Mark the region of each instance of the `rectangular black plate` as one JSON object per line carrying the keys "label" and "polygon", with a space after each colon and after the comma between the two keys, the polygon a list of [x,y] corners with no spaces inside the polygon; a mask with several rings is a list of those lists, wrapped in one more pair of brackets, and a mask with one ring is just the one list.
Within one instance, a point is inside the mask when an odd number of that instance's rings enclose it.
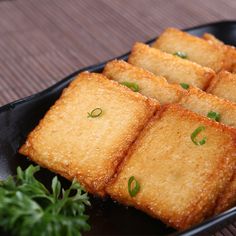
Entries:
{"label": "rectangular black plate", "polygon": [[[105,64],[103,63],[98,65],[89,67],[75,72],[53,86],[39,93],[4,106],[0,108],[0,179],[5,178],[9,175],[15,174],[16,168],[19,165],[25,168],[31,163],[26,158],[21,156],[17,153],[18,149],[25,139],[28,133],[34,128],[45,113],[60,95],[62,91],[75,77],[79,73],[86,70],[93,72],[101,72]],[[230,210],[195,227],[185,232],[178,233],[172,229],[167,227],[159,221],[155,220],[143,213],[132,208],[127,208],[116,203],[109,199],[102,200],[91,196],[92,207],[88,211],[90,218],[90,223],[92,227],[91,231],[83,235],[181,235],[208,235],[221,228],[233,220],[236,220],[236,209],[235,207]],[[200,36],[206,32],[212,33],[227,44],[236,45],[236,21],[217,22],[184,30],[195,35]],[[38,177],[48,186],[51,180],[53,174],[47,170],[43,169]],[[117,58],[127,60],[129,53]],[[61,177],[64,185],[69,183]],[[152,43],[155,39],[146,42],[149,44]]]}

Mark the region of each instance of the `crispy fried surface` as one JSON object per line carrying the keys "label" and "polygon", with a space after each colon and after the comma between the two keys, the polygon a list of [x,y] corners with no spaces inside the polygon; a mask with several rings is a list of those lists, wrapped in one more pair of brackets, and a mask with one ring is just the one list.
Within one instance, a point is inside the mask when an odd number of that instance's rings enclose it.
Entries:
{"label": "crispy fried surface", "polygon": [[235,72],[236,70],[236,49],[235,47],[230,45],[226,45],[221,41],[214,36],[214,35],[207,33],[206,33],[203,35],[203,39],[207,40],[208,42],[213,44],[218,47],[220,47],[224,50],[226,50],[225,63],[229,64],[228,65],[225,69],[229,70],[227,71]]}
{"label": "crispy fried surface", "polygon": [[231,180],[229,184],[227,185],[225,189],[219,197],[217,201],[217,203],[216,207],[214,211],[215,216],[216,215],[226,210],[231,208],[231,207],[235,206],[236,202],[236,168],[234,171],[234,175],[233,175]]}
{"label": "crispy fried surface", "polygon": [[163,32],[153,45],[153,47],[157,48],[165,52],[172,54],[176,52],[181,51],[186,53],[188,59],[197,63],[203,66],[211,68],[215,71],[218,72],[222,70],[228,70],[230,66],[228,63],[226,55],[226,51],[224,47],[218,47],[217,45],[208,43],[207,41],[198,37],[189,34],[180,30],[173,28],[168,28]]}
{"label": "crispy fried surface", "polygon": [[[85,186],[88,191],[102,194],[104,186],[114,173],[117,166],[127,152],[127,150],[138,134],[158,107],[157,103],[116,83],[99,74],[85,72],[80,74],[63,92],[61,96],[46,114],[37,127],[30,133],[24,146],[20,149],[20,153],[24,154],[37,163],[69,179],[77,178],[80,183]],[[102,115],[96,118],[87,117],[89,112],[96,108],[101,108],[103,113]]]}
{"label": "crispy fried surface", "polygon": [[186,91],[179,86],[180,85],[169,84],[164,77],[156,76],[150,72],[147,71],[141,68],[136,67],[131,65],[124,61],[119,61],[115,60],[106,64],[104,69],[103,74],[109,78],[114,80],[120,83],[123,82],[129,82],[136,83],[139,87],[140,91],[139,92],[145,96],[153,98],[157,100],[162,104],[175,103],[179,101],[179,100]]}
{"label": "crispy fried surface", "polygon": [[201,88],[199,89],[204,89],[207,87],[211,80],[215,75],[214,71],[209,68],[203,67],[195,63],[161,51],[157,49],[149,47],[149,46],[142,43],[136,43],[133,48],[128,61],[129,63],[147,70],[157,75],[164,76],[168,82],[173,83],[185,83]]}
{"label": "crispy fried surface", "polygon": [[[208,93],[206,93],[198,89],[191,88],[187,94],[181,99],[179,103],[184,107],[203,116],[207,116],[208,112],[211,111],[217,112],[221,115],[220,122],[232,127],[236,128],[236,104],[220,98]],[[236,201],[236,169],[234,176],[229,184],[225,189],[217,201],[217,206],[215,212],[217,214],[226,210],[235,205]]]}
{"label": "crispy fried surface", "polygon": [[[119,167],[119,171],[117,175],[106,189],[107,191],[114,199],[142,210],[155,217],[178,229],[185,229],[203,220],[213,209],[216,203],[216,200],[230,179],[233,174],[233,166],[235,166],[235,137],[235,132],[231,129],[191,112],[186,110],[180,106],[174,105],[167,105],[151,121],[138,138],[130,150],[126,158]],[[128,181],[131,176],[134,176],[140,184],[140,192],[134,197],[130,197],[128,191]],[[200,126],[205,126],[205,130],[196,137],[199,141],[203,136],[207,138],[206,144],[198,146],[192,142],[190,137],[193,131]]]}
{"label": "crispy fried surface", "polygon": [[236,103],[236,74],[233,74],[226,71],[222,71],[213,79],[210,85],[207,90],[207,92],[211,93],[219,97],[221,97]]}
{"label": "crispy fried surface", "polygon": [[220,122],[229,126],[236,128],[236,104],[224,99],[218,97],[195,88],[191,88],[187,91],[189,92],[183,96],[179,103],[185,108],[204,116],[207,116],[208,112],[213,111],[219,113],[221,117]]}
{"label": "crispy fried surface", "polygon": [[225,44],[223,42],[218,39],[212,34],[208,33],[204,33],[202,37],[204,39],[211,43],[216,45],[219,46],[219,45],[223,46]]}

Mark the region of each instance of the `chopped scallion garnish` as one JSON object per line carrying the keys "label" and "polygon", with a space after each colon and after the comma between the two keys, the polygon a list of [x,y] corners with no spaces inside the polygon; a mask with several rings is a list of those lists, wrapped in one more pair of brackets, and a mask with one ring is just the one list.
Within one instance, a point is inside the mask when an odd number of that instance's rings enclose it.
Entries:
{"label": "chopped scallion garnish", "polygon": [[180,85],[182,88],[187,90],[188,88],[189,90],[189,85],[185,83],[180,83]]}
{"label": "chopped scallion garnish", "polygon": [[90,112],[88,112],[88,117],[94,118],[99,117],[102,113],[103,112],[101,108],[96,108]]}
{"label": "chopped scallion garnish", "polygon": [[206,138],[205,136],[202,140],[198,141],[196,139],[197,135],[202,131],[205,130],[205,126],[199,126],[191,135],[191,139],[194,144],[197,145],[202,145],[206,143]]}
{"label": "chopped scallion garnish", "polygon": [[186,59],[187,58],[187,54],[186,53],[181,51],[178,51],[173,54],[173,55],[177,56],[183,59]]}
{"label": "chopped scallion garnish", "polygon": [[209,111],[211,112],[208,112],[207,117],[218,122],[220,121],[221,115],[218,113],[213,111]]}
{"label": "chopped scallion garnish", "polygon": [[140,90],[139,85],[135,83],[126,81],[119,83],[129,88],[133,91],[135,92],[139,92]]}
{"label": "chopped scallion garnish", "polygon": [[128,181],[128,190],[131,197],[132,197],[136,196],[140,189],[140,186],[138,182],[135,178],[134,176],[131,176]]}

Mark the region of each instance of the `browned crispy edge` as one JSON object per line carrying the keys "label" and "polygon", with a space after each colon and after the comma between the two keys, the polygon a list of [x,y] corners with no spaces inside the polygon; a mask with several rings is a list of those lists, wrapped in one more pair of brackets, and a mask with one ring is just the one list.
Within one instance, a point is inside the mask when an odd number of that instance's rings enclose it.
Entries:
{"label": "browned crispy edge", "polygon": [[[160,106],[156,100],[150,99],[138,93],[136,93],[114,81],[109,80],[103,75],[95,73],[83,72],[77,76],[75,80],[71,82],[69,86],[63,90],[62,94],[52,107],[47,111],[45,115],[54,107],[58,104],[63,97],[66,91],[67,90],[77,85],[80,80],[91,78],[91,76],[95,76],[98,80],[109,81],[108,83],[111,87],[115,86],[124,93],[125,93],[134,99],[139,99],[144,100],[147,105],[150,109],[150,116],[146,118],[146,120],[143,125],[139,127],[139,128],[134,134],[135,139],[131,144],[121,150],[117,156],[117,160],[113,163],[114,169],[114,174],[118,165],[122,160],[128,151],[129,148],[135,140],[139,134],[151,118],[159,108]],[[43,118],[32,132],[28,135],[26,143],[19,149],[19,153],[26,156],[33,161],[34,161],[33,155],[31,155],[34,150],[30,142],[31,138],[36,130],[42,126],[45,118]],[[106,184],[110,178],[105,180],[104,186],[97,187],[96,180],[94,183],[90,183],[92,187],[85,183],[81,183],[85,188],[89,192],[103,196],[105,193],[104,188]],[[51,167],[46,166],[39,160],[36,161],[41,166],[61,175],[69,180],[73,180],[77,176],[72,176],[68,173],[66,168],[64,171],[60,170],[59,171]],[[30,146],[25,145],[28,143]]]}
{"label": "browned crispy edge", "polygon": [[[219,105],[220,104],[225,106],[226,105],[230,106],[232,108],[236,108],[236,103],[233,102],[221,97],[219,97],[213,94],[206,92],[208,91],[203,91],[198,88],[194,87],[190,87],[188,90],[188,92],[181,98],[179,102],[183,101],[181,100],[185,101],[185,98],[188,97],[193,94],[193,95],[197,95],[199,97],[207,97],[207,95],[210,99],[211,97],[211,101],[217,101]],[[236,130],[236,128],[230,126],[226,124],[219,122],[222,125],[226,126],[230,129],[232,129]]]}
{"label": "browned crispy edge", "polygon": [[[216,207],[214,211],[215,213],[213,214],[218,214],[226,210],[235,205],[236,201],[236,187],[235,189],[236,184],[234,184],[236,180],[236,171],[235,173],[232,177],[229,183],[222,192],[217,200]],[[182,100],[184,101],[186,97],[190,96],[192,94],[205,96],[209,96],[214,99],[216,99],[219,103],[229,105],[231,108],[236,107],[236,104],[226,99],[218,97],[212,94],[208,93],[207,93],[196,88],[191,88],[188,91],[188,92],[185,96],[184,95],[180,101]],[[233,127],[228,126],[227,124],[221,123],[223,125],[229,128],[230,129],[234,130],[235,133],[236,131],[236,129]]]}
{"label": "browned crispy edge", "polygon": [[[176,91],[176,93],[179,98],[177,102],[181,99],[181,98],[186,92],[186,90],[182,88],[179,84],[172,84],[168,83],[166,79],[162,76],[158,76],[140,67],[135,66],[124,61],[115,59],[115,60],[110,61],[106,64],[104,68],[103,73],[106,77],[110,79],[111,78],[107,75],[107,71],[109,70],[109,67],[111,67],[114,65],[119,65],[122,70],[127,70],[132,69],[137,71],[135,72],[139,72],[142,73],[151,80],[155,82],[156,81],[160,82],[159,81],[159,78],[165,80],[166,84],[167,85],[171,88],[175,89]],[[164,81],[160,81],[164,83],[163,84],[165,87]]]}
{"label": "browned crispy edge", "polygon": [[219,72],[211,81],[205,91],[208,93],[212,93],[211,92],[216,86],[219,81],[219,74],[223,72]]}
{"label": "browned crispy edge", "polygon": [[[217,73],[223,70],[231,70],[232,66],[232,63],[225,58],[232,53],[230,51],[232,47],[232,46],[225,45],[224,43],[217,39],[214,35],[210,34],[204,34],[202,38],[197,36],[195,36],[187,32],[181,30],[177,28],[169,27],[164,30],[160,36],[161,38],[162,34],[163,34],[168,31],[176,31],[184,37],[184,36],[188,36],[186,37],[191,38],[200,41],[206,41],[211,44],[211,47],[213,47],[216,49],[224,51],[225,56],[222,61],[221,64],[221,69],[215,72],[217,72]],[[158,41],[158,37],[154,43],[153,44],[155,48],[155,43],[156,45]]]}
{"label": "browned crispy edge", "polygon": [[[184,115],[188,116],[189,119],[201,122],[206,125],[214,127],[221,132],[228,132],[232,136],[235,141],[236,146],[236,130],[232,128],[213,121],[205,117],[199,115],[182,107],[180,104],[168,104],[162,106],[157,112],[155,116],[150,120],[148,124],[143,131],[138,137],[134,143],[129,150],[126,156],[123,160],[119,165],[115,174],[108,183],[107,188],[108,189],[110,185],[114,184],[119,174],[123,169],[127,160],[129,160],[133,153],[139,145],[139,140],[142,140],[146,133],[153,125],[157,120],[161,119],[166,110],[171,109],[175,111],[180,111]],[[165,219],[161,219],[166,224],[179,230],[187,229],[190,226],[194,225],[199,222],[199,218],[195,219],[196,213],[192,211],[186,219],[180,225],[176,226],[175,222],[170,223]],[[202,217],[200,220],[200,222],[207,218],[211,216],[214,210],[217,206],[217,202],[218,198],[225,189],[222,189],[213,205],[211,210],[207,208],[201,213]],[[133,203],[130,205],[147,213],[154,218],[160,219],[155,215],[148,206],[143,206]],[[120,198],[119,201],[124,204],[128,204]]]}
{"label": "browned crispy edge", "polygon": [[215,88],[220,81],[221,79],[225,77],[225,74],[230,74],[230,72],[226,71],[222,71],[218,73],[211,81],[209,85],[206,90],[207,93],[211,93]]}
{"label": "browned crispy edge", "polygon": [[216,215],[229,209],[234,206],[235,206],[236,202],[236,169],[234,170],[234,174],[231,178],[230,182],[225,188],[223,192],[222,192],[217,200],[216,206],[213,214]]}
{"label": "browned crispy edge", "polygon": [[[132,62],[134,57],[136,57],[137,53],[140,57],[141,52],[142,54],[144,50],[148,49],[156,51],[158,51],[164,55],[168,56],[169,57],[173,57],[174,60],[178,60],[179,62],[183,60],[185,60],[181,58],[177,57],[162,51],[156,48],[151,47],[148,45],[140,42],[136,42],[133,46],[131,50],[131,52],[128,58],[128,64],[129,62],[132,66],[133,64]],[[190,65],[194,66],[199,69],[200,69],[205,72],[204,73],[203,77],[204,77],[206,81],[205,84],[202,89],[203,90],[205,91],[211,82],[214,78],[216,74],[215,71],[210,68],[202,66],[192,61],[188,60],[184,62],[186,62]]]}
{"label": "browned crispy edge", "polygon": [[235,55],[236,57],[236,48],[234,46],[225,44],[220,40],[214,36],[215,35],[208,33],[204,33],[206,34],[203,34],[202,38],[212,44],[218,47],[219,47],[223,48],[226,52],[226,56],[224,57],[228,57],[232,59],[230,60],[226,60],[226,59],[224,60],[228,62],[226,64],[227,66],[221,71],[226,70],[232,72],[236,71],[235,70],[236,60]]}

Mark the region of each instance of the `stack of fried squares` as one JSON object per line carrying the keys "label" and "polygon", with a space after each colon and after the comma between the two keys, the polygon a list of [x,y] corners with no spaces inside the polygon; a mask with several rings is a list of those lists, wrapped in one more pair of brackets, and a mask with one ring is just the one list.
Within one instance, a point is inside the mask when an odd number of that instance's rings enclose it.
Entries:
{"label": "stack of fried squares", "polygon": [[200,38],[175,29],[166,29],[151,47],[142,43],[135,44],[127,62],[115,60],[107,63],[102,74],[83,72],[63,92],[61,96],[46,114],[39,124],[29,135],[24,145],[20,148],[20,152],[35,162],[71,180],[75,178],[90,192],[102,196],[107,195],[126,205],[135,207],[179,230],[186,229],[201,222],[207,218],[222,212],[235,205],[236,199],[236,75],[232,73],[236,70],[236,50],[232,47],[224,44],[209,33]]}

